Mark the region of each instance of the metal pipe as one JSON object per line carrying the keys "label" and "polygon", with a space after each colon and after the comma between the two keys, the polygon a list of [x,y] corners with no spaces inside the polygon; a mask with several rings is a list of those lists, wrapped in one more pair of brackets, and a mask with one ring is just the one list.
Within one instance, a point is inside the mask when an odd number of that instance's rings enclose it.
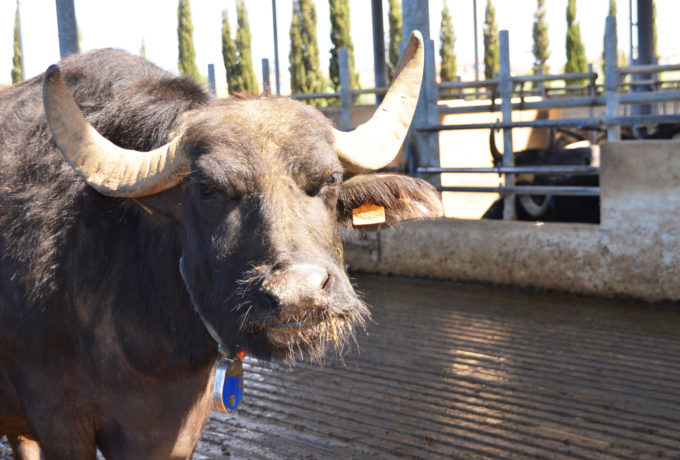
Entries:
{"label": "metal pipe", "polygon": [[452,125],[431,125],[418,128],[419,131],[437,131],[456,130],[479,129],[497,129],[512,128],[572,126],[587,129],[601,129],[609,126],[642,124],[653,123],[680,123],[680,114],[671,114],[667,115],[648,115],[632,116],[600,117],[576,119],[540,120],[506,123],[507,122],[462,124]]}
{"label": "metal pipe", "polygon": [[458,186],[442,186],[436,188],[440,191],[449,192],[495,193],[498,193],[506,197],[514,195],[539,195],[572,196],[599,196],[599,187],[554,186],[514,186],[492,187]]}
{"label": "metal pipe", "polygon": [[294,99],[305,100],[303,99],[326,98],[337,98],[342,95],[338,92],[334,93],[301,93],[291,94],[290,97]]}
{"label": "metal pipe", "polygon": [[479,68],[478,45],[478,41],[477,18],[477,4],[476,0],[473,0],[473,18],[474,40],[474,53],[475,59],[474,63],[475,77],[475,82],[479,81]]}
{"label": "metal pipe", "polygon": [[580,80],[597,78],[597,73],[593,72],[587,72],[583,73],[554,74],[538,75],[531,75],[513,76],[512,79],[513,83],[536,82],[540,82],[562,80]]}
{"label": "metal pipe", "polygon": [[262,67],[263,91],[266,94],[271,94],[270,70],[269,65],[269,61],[266,57],[261,60]]}
{"label": "metal pipe", "polygon": [[62,59],[72,54],[78,53],[77,25],[75,15],[74,0],[56,0],[56,5],[60,55]]}
{"label": "metal pipe", "polygon": [[277,25],[276,4],[276,0],[272,0],[273,25],[274,43],[275,67],[275,72],[276,94],[280,96],[280,79],[279,66],[278,43]]}
{"label": "metal pipe", "polygon": [[634,62],[633,47],[633,15],[632,0],[629,0],[629,56],[629,62]]}
{"label": "metal pipe", "polygon": [[[638,48],[638,56],[635,64],[639,66],[645,66],[653,64],[653,43],[652,4],[652,0],[637,0],[637,26]],[[642,105],[632,108],[631,114],[636,115],[646,115],[651,113],[651,105]],[[637,92],[651,91],[651,85],[635,85],[632,89]],[[637,81],[642,80],[651,80],[650,74],[635,74],[633,80]],[[639,127],[640,134],[646,133],[646,127]]]}
{"label": "metal pipe", "polygon": [[384,86],[384,87],[371,88],[367,89],[352,89],[350,90],[350,94],[355,95],[367,94],[371,94],[384,95],[388,91],[389,87]]}
{"label": "metal pipe", "polygon": [[[557,108],[578,107],[593,107],[606,105],[606,96],[586,96],[566,99],[551,99],[539,101],[516,103],[512,105],[513,110],[527,110]],[[619,104],[637,104],[680,100],[680,90],[665,90],[642,93],[625,93],[619,95]],[[477,113],[491,112],[492,105],[489,103],[463,107],[453,107],[439,106],[439,114],[454,114]]]}
{"label": "metal pipe", "polygon": [[649,65],[638,65],[623,67],[619,67],[619,73],[624,74],[643,74],[658,73],[666,71],[675,71],[680,70],[680,64],[662,65],[658,65],[653,64]]}
{"label": "metal pipe", "polygon": [[464,82],[443,82],[437,85],[441,89],[448,89],[467,88],[490,87],[496,87],[500,82],[496,79],[489,79],[482,81],[476,81],[472,82],[468,81]]}
{"label": "metal pipe", "polygon": [[[383,19],[382,0],[371,0],[373,29],[374,65],[374,78],[376,87],[383,87],[387,85],[386,75],[384,29]],[[383,98],[376,93],[376,105],[380,104]]]}
{"label": "metal pipe", "polygon": [[[618,116],[619,103],[618,82],[618,51],[616,25],[616,16],[609,16],[606,18],[605,39],[605,78],[607,117],[612,118]],[[614,141],[620,140],[620,126],[610,125],[608,131],[608,141]]]}
{"label": "metal pipe", "polygon": [[212,95],[216,95],[216,88],[215,69],[214,64],[208,64],[208,83],[209,91]]}
{"label": "metal pipe", "polygon": [[351,128],[351,114],[352,98],[350,94],[351,86],[348,52],[347,48],[341,48],[338,52],[339,77],[340,87],[341,111],[341,129],[348,132]]}
{"label": "metal pipe", "polygon": [[[501,110],[503,123],[512,123],[512,84],[510,70],[509,45],[509,34],[507,30],[501,30],[499,34],[500,63],[499,82],[499,88],[501,100]],[[503,143],[504,147],[502,161],[503,167],[510,167],[514,166],[514,159],[512,133],[512,126],[503,128]],[[516,218],[514,197],[510,195],[506,197],[504,201],[503,218],[507,220],[512,220]],[[513,187],[515,183],[515,178],[513,174],[507,174],[504,176],[506,188]]]}
{"label": "metal pipe", "polygon": [[558,175],[567,175],[571,174],[588,175],[598,175],[600,171],[599,167],[587,166],[582,166],[525,166],[503,167],[468,167],[446,168],[422,167],[417,169],[418,173],[434,174],[445,173],[492,173],[496,174],[507,173],[517,174]]}

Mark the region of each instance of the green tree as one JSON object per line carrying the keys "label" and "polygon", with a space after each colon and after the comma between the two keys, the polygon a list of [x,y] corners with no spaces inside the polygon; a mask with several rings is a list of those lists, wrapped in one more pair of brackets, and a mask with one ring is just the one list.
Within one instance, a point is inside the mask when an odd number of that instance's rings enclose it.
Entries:
{"label": "green tree", "polygon": [[[581,73],[587,71],[587,59],[585,53],[585,49],[581,38],[580,25],[575,22],[576,14],[576,0],[568,0],[567,11],[567,24],[566,51],[567,61],[564,69],[565,73]],[[579,84],[579,82],[572,81],[570,84]]]}
{"label": "green tree", "polygon": [[534,74],[538,74],[540,69],[545,74],[549,72],[549,68],[546,63],[550,55],[549,48],[548,27],[545,18],[546,13],[545,0],[537,0],[537,8],[535,13],[532,33],[533,41],[533,47],[534,63],[533,68]]}
{"label": "green tree", "polygon": [[441,14],[440,37],[440,48],[439,52],[441,60],[441,64],[440,75],[441,81],[455,81],[457,77],[457,67],[456,56],[454,48],[456,39],[451,14],[447,4],[445,0]]}
{"label": "green tree", "polygon": [[399,59],[399,47],[402,37],[402,14],[401,5],[399,0],[388,0],[389,4],[388,16],[389,30],[388,64],[390,68],[390,79],[393,77],[397,67]]}
{"label": "green tree", "polygon": [[492,3],[492,0],[488,0],[485,12],[485,20],[483,28],[484,54],[484,73],[486,79],[492,79],[499,70],[499,58],[498,28],[495,19],[495,8]]}
{"label": "green tree", "polygon": [[[289,57],[291,81],[291,93],[313,93],[322,92],[325,88],[324,78],[319,68],[319,53],[316,35],[316,10],[312,0],[295,0],[293,4],[293,11],[290,32],[290,50]],[[325,105],[325,99],[310,100],[311,104]]]}
{"label": "green tree", "polygon": [[330,34],[332,46],[330,53],[329,72],[331,83],[335,91],[340,91],[339,62],[338,53],[340,49],[345,48],[348,50],[348,55],[350,80],[350,86],[357,89],[359,80],[357,72],[355,74],[354,52],[354,48],[351,37],[350,28],[350,13],[348,0],[329,0],[329,6],[331,27]]}
{"label": "green tree", "polygon": [[191,14],[189,0],[179,0],[177,13],[178,15],[178,25],[177,29],[178,37],[178,67],[181,74],[192,78],[197,81],[200,80],[200,75],[195,62],[195,51],[193,43],[193,26],[191,20]]}
{"label": "green tree", "polygon": [[257,80],[254,71],[252,62],[251,41],[251,32],[250,34],[247,12],[244,0],[239,0],[236,5],[237,9],[237,19],[238,27],[234,43],[236,48],[236,61],[234,83],[234,87],[233,91],[245,92],[255,94],[259,92]]}
{"label": "green tree", "polygon": [[[609,0],[609,5],[608,16],[617,16],[617,9],[616,0]],[[606,42],[606,36],[607,35],[603,36],[603,45],[601,62],[602,70],[603,68],[604,70],[606,58],[605,60]]]}
{"label": "green tree", "polygon": [[143,37],[142,40],[139,53],[141,57],[146,59],[146,53],[145,40]]}
{"label": "green tree", "polygon": [[17,2],[17,7],[15,15],[13,38],[13,66],[11,70],[11,76],[13,84],[19,83],[23,81],[22,50],[20,25],[19,8]]}
{"label": "green tree", "polygon": [[221,31],[222,45],[222,55],[225,69],[227,85],[229,94],[233,94],[234,90],[234,79],[236,75],[236,47],[231,37],[230,27],[227,10],[224,10],[222,14],[222,27]]}

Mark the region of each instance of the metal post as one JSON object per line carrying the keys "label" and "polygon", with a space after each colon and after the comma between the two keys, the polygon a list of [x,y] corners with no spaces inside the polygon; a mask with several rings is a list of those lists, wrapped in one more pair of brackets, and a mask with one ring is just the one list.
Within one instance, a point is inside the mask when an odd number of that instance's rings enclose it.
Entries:
{"label": "metal post", "polygon": [[[545,85],[543,81],[539,81],[538,84],[539,95],[544,98],[545,98],[546,95],[545,90]],[[538,76],[539,75],[543,75],[543,67],[539,67],[537,71]]]}
{"label": "metal post", "polygon": [[[605,39],[605,81],[607,117],[617,117],[619,108],[618,75],[617,46],[616,16],[609,16],[606,18]],[[608,141],[615,141],[620,140],[620,126],[609,126],[607,130]]]}
{"label": "metal post", "polygon": [[[596,89],[595,84],[596,86],[596,81],[595,77],[591,77],[588,84],[588,97],[594,98],[596,94],[595,93]],[[589,130],[589,139],[592,145],[595,143],[595,134],[593,130]],[[592,118],[594,117],[594,107],[591,103],[589,106],[589,117]],[[588,73],[593,74],[593,67],[592,63],[588,63]]]}
{"label": "metal post", "polygon": [[271,94],[270,72],[269,65],[269,61],[267,58],[263,58],[261,62],[262,62],[262,70],[263,92],[266,94]]}
{"label": "metal post", "polygon": [[214,64],[208,64],[208,80],[209,92],[214,95],[216,95],[216,88],[215,73],[215,69]]}
{"label": "metal post", "polygon": [[78,53],[77,27],[76,22],[74,4],[74,0],[56,0],[56,4],[60,55],[62,59],[69,55]]}
{"label": "metal post", "polygon": [[629,0],[629,57],[629,61],[630,65],[633,65],[635,61],[635,57],[633,54],[633,10],[632,1],[634,0]]}
{"label": "metal post", "polygon": [[[439,138],[438,133],[427,131],[420,131],[421,127],[434,125],[439,123],[439,113],[437,105],[438,93],[436,82],[436,77],[434,43],[430,38],[429,9],[429,0],[410,0],[402,2],[403,31],[402,44],[406,42],[412,30],[419,30],[425,42],[425,63],[421,90],[417,107],[413,118],[411,132],[405,145],[405,154],[408,159],[407,169],[410,173],[415,174],[417,167],[431,167],[439,165]],[[427,179],[435,186],[440,186],[440,175],[433,175]]]}
{"label": "metal post", "polygon": [[[510,67],[509,48],[509,35],[507,30],[500,30],[499,35],[500,67],[499,78],[499,89],[501,100],[501,104],[502,122],[507,123],[512,122],[512,87]],[[514,158],[512,136],[512,128],[503,128],[503,144],[504,146],[502,163],[504,167],[509,167],[514,166]],[[510,220],[516,218],[515,209],[515,195],[509,194],[504,197],[504,203],[503,218]],[[510,187],[514,186],[515,178],[513,174],[505,173],[505,186]]]}
{"label": "metal post", "polygon": [[[371,4],[372,8],[373,35],[374,57],[375,87],[384,87],[387,83],[386,76],[385,53],[384,28],[383,19],[382,0],[372,0]],[[382,103],[383,95],[376,94],[376,104]]]}
{"label": "metal post", "polygon": [[274,43],[275,67],[276,94],[280,96],[280,79],[279,66],[278,43],[277,27],[276,4],[276,0],[272,0],[273,25]]}
{"label": "metal post", "polygon": [[341,103],[341,126],[342,130],[347,131],[351,129],[351,106],[352,104],[350,92],[351,87],[351,83],[349,67],[348,51],[346,48],[342,48],[338,51],[339,65],[340,93]]}
{"label": "metal post", "polygon": [[477,5],[476,0],[473,0],[473,17],[474,39],[474,52],[475,60],[474,64],[475,76],[475,81],[479,81],[479,70],[478,47],[478,42],[477,19]]}
{"label": "metal post", "polygon": [[[636,65],[652,65],[654,52],[653,47],[652,1],[653,0],[637,0],[637,27],[638,49]],[[631,115],[647,115],[651,114],[651,106],[647,104],[642,105],[635,105],[631,107]],[[649,85],[636,85],[632,88],[634,92],[644,92],[652,90]],[[648,74],[640,74],[631,76],[633,80],[641,81],[645,80],[649,81],[652,77]],[[645,127],[636,128],[637,133],[643,135],[646,131]]]}

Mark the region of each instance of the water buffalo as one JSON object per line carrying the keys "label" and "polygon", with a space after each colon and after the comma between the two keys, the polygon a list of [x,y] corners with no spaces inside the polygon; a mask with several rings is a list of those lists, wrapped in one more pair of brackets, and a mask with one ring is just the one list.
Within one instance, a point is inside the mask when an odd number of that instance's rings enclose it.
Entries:
{"label": "water buffalo", "polygon": [[[339,226],[374,230],[409,219],[437,217],[443,213],[439,193],[425,181],[389,174],[362,174],[386,166],[399,150],[414,112],[422,77],[423,47],[421,35],[414,32],[406,47],[399,73],[374,118],[350,133],[337,131],[316,109],[286,98],[234,98],[216,101],[191,80],[171,75],[140,58],[110,49],[69,57],[39,76],[0,94],[0,438],[6,434],[19,458],[75,459],[94,458],[97,446],[105,457],[115,459],[189,458],[211,409],[211,388],[219,354],[247,351],[256,358],[293,361],[298,355],[320,357],[328,347],[342,350],[370,314],[352,288],[344,268]],[[369,202],[375,215],[368,221],[357,221],[353,211]]]}
{"label": "water buffalo", "polygon": [[[574,196],[546,195],[540,196],[516,195],[516,210],[517,220],[600,223],[599,197],[587,196]],[[534,148],[521,151],[515,153],[515,166],[561,166],[572,165],[576,166],[599,165],[599,147],[590,146],[587,142],[578,142],[562,147],[556,147],[555,131],[551,130],[548,146],[544,148]],[[516,185],[540,185],[584,186],[597,187],[600,179],[595,175],[572,174],[568,175],[544,175],[522,174],[516,176]],[[492,204],[482,217],[489,219],[503,219],[503,200],[499,199]],[[494,131],[491,130],[489,139],[490,149],[494,166],[502,166],[502,156],[495,143]]]}

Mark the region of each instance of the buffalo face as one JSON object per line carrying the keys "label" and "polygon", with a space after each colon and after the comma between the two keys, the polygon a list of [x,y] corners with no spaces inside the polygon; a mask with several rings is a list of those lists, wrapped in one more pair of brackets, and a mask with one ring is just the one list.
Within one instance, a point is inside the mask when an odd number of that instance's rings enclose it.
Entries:
{"label": "buffalo face", "polygon": [[247,349],[259,357],[291,357],[299,350],[318,355],[329,343],[341,348],[355,325],[362,325],[368,316],[368,311],[353,291],[343,267],[342,249],[337,222],[337,206],[343,187],[343,168],[333,150],[331,126],[316,110],[287,99],[261,99],[229,102],[199,113],[187,127],[181,146],[192,159],[191,175],[182,187],[183,263],[185,281],[194,298],[195,305],[232,350]]}

